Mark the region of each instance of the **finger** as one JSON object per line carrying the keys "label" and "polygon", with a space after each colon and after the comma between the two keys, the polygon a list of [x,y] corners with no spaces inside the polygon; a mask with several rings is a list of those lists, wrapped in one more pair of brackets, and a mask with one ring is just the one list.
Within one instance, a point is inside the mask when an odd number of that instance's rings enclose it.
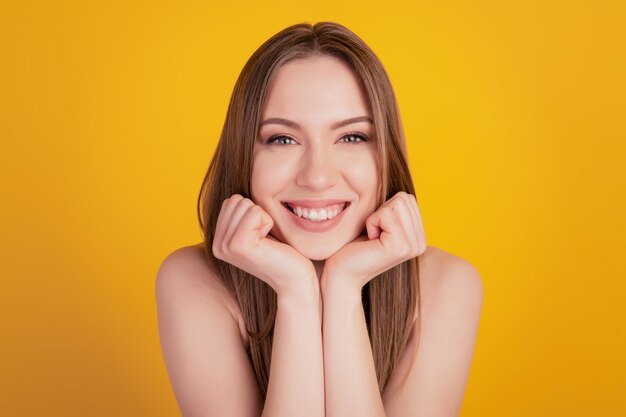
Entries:
{"label": "finger", "polygon": [[382,231],[379,225],[379,218],[380,216],[377,210],[376,212],[369,216],[366,220],[366,228],[368,239],[373,240],[379,238]]}
{"label": "finger", "polygon": [[388,206],[394,203],[397,199],[401,197],[401,194],[404,192],[399,192],[395,194],[390,198],[383,203],[380,208]]}
{"label": "finger", "polygon": [[256,237],[257,241],[264,238],[273,225],[273,220],[259,205],[254,205],[249,207],[240,221],[239,228],[243,233],[248,233],[252,234]]}
{"label": "finger", "polygon": [[408,201],[412,216],[416,219],[419,225],[421,223],[421,219],[419,219],[419,212],[415,196],[409,193],[409,197]]}
{"label": "finger", "polygon": [[402,191],[397,193],[394,197],[396,196],[400,197],[399,201],[400,200],[405,204],[409,212],[411,219],[411,223],[407,223],[406,222],[407,226],[413,224],[413,230],[405,229],[405,231],[412,242],[418,242],[424,239],[420,239],[423,235],[423,229],[421,217],[419,211],[417,207],[417,202],[415,196]]}
{"label": "finger", "polygon": [[230,223],[230,220],[232,213],[236,207],[238,202],[242,200],[244,197],[238,194],[235,194],[230,197],[224,200],[222,204],[216,225],[215,234],[215,239],[219,238],[222,242]]}
{"label": "finger", "polygon": [[411,195],[410,204],[411,210],[412,208],[414,218],[417,219],[418,226],[417,227],[417,233],[418,241],[420,249],[419,248],[420,255],[426,251],[427,247],[427,243],[421,213],[418,206],[416,198],[414,195]]}
{"label": "finger", "polygon": [[367,235],[369,240],[378,239],[382,230],[379,225],[380,211],[382,208],[388,206],[390,202],[395,196],[390,199],[383,202],[366,220],[366,229]]}
{"label": "finger", "polygon": [[228,221],[228,226],[224,238],[224,242],[230,242],[232,239],[234,234],[237,230],[240,222],[245,213],[254,203],[250,199],[244,198],[237,203]]}
{"label": "finger", "polygon": [[381,210],[387,206],[383,204],[373,213],[366,219],[366,229],[368,237],[371,240],[378,239],[382,231],[380,224]]}
{"label": "finger", "polygon": [[[404,196],[401,196],[390,205],[391,214],[389,217],[389,230],[396,230],[391,232],[387,242],[383,242],[385,246],[389,248],[398,256],[402,259],[408,259],[417,255],[418,246],[417,237],[414,228],[414,221]],[[381,218],[381,224],[385,225],[384,218]],[[381,241],[385,236],[381,234]]]}
{"label": "finger", "polygon": [[413,218],[414,217],[409,206],[410,206],[408,194],[400,198],[391,206],[393,211],[394,211],[399,219],[403,233],[408,244],[411,248],[416,249],[418,244],[417,229],[417,224],[418,220]]}
{"label": "finger", "polygon": [[385,206],[380,209],[368,219],[371,226],[375,226],[381,230],[378,238],[385,249],[394,249],[397,245],[396,240],[400,239],[401,240],[405,239],[405,235],[402,229],[399,218],[391,206]]}
{"label": "finger", "polygon": [[366,221],[366,226],[367,234],[369,239],[378,239],[382,231],[380,227],[380,210],[386,207],[388,207],[395,203],[395,202],[400,196],[402,192],[399,192],[389,199],[384,202]]}

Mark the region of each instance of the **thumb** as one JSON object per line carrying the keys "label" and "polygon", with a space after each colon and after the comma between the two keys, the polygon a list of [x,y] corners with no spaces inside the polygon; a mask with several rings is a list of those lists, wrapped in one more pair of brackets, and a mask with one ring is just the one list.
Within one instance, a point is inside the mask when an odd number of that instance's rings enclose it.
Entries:
{"label": "thumb", "polygon": [[381,212],[377,211],[372,214],[366,219],[366,227],[368,238],[371,240],[379,238],[383,228],[380,227],[380,213]]}
{"label": "thumb", "polygon": [[273,222],[268,222],[261,230],[261,235],[262,237],[266,237],[272,228],[273,226]]}
{"label": "thumb", "polygon": [[273,226],[273,220],[259,205],[253,205],[248,210],[242,219],[240,225],[241,228],[249,233],[258,231],[260,238],[264,238]]}
{"label": "thumb", "polygon": [[272,228],[274,224],[273,220],[268,214],[263,211],[261,214],[261,222],[262,226],[259,229],[261,236],[262,237],[266,237]]}

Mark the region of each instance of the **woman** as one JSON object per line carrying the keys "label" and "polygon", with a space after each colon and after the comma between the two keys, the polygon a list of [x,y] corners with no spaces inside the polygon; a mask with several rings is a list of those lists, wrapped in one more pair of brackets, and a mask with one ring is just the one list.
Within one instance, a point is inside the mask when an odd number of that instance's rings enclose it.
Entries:
{"label": "woman", "polygon": [[219,143],[202,186],[197,208],[205,242],[175,251],[160,266],[156,286],[160,336],[165,362],[179,406],[184,416],[216,415],[249,416],[458,416],[468,375],[482,301],[482,284],[476,269],[464,259],[427,245],[406,157],[406,145],[394,93],[383,66],[367,45],[353,33],[337,23],[321,22],[314,25],[298,24],[284,29],[264,43],[250,58],[236,82]]}

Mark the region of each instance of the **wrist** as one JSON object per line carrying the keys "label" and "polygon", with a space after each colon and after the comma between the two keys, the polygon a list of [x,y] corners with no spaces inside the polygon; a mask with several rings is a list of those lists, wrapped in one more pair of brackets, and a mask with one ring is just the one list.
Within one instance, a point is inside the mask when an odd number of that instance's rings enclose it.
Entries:
{"label": "wrist", "polygon": [[306,277],[291,280],[289,285],[279,289],[276,291],[278,303],[308,304],[312,302],[315,305],[319,304],[320,294],[320,284],[316,274],[312,273],[305,276]]}
{"label": "wrist", "polygon": [[361,280],[348,274],[325,268],[320,278],[320,290],[323,298],[324,298],[331,293],[339,293],[346,297],[356,297],[360,300],[363,285],[361,284]]}

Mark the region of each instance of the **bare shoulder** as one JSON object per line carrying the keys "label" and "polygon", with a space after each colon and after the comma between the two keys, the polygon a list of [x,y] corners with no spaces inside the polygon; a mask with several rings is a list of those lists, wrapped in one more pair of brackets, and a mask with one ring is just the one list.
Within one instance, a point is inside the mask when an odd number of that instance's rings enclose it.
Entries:
{"label": "bare shoulder", "polygon": [[392,417],[408,415],[450,416],[459,414],[468,377],[476,338],[483,298],[483,284],[478,270],[468,261],[458,256],[435,247],[428,246],[426,252],[420,256],[419,264],[420,272],[420,285],[421,317],[415,324],[412,336],[398,367],[394,372],[389,388],[383,397],[387,416]]}
{"label": "bare shoulder", "polygon": [[242,341],[237,318],[232,309],[230,296],[214,271],[207,264],[201,244],[177,249],[164,259],[158,270],[155,286],[159,335],[165,365],[178,403],[183,415],[253,415],[259,412],[261,405],[261,397],[254,373],[248,358],[246,347]]}
{"label": "bare shoulder", "polygon": [[[185,246],[174,251],[165,258],[160,267],[157,276],[157,293],[159,287],[171,287],[175,290],[194,293],[196,297],[210,297],[219,305],[224,306],[236,323],[239,331],[241,341],[247,350],[249,346],[249,340],[239,304],[219,279],[217,271],[212,270],[205,257],[204,250],[204,242],[195,245]],[[184,302],[184,297],[179,297],[180,302]]]}
{"label": "bare shoulder", "polygon": [[202,242],[195,245],[185,246],[174,251],[165,258],[160,266],[157,276],[157,289],[160,287],[175,287],[187,291],[200,291],[203,296],[211,296],[226,307],[236,321],[240,324],[241,317],[240,310],[237,303],[221,282],[216,271],[212,270],[205,257],[203,244]]}
{"label": "bare shoulder", "polygon": [[482,304],[483,292],[483,285],[479,272],[473,264],[461,257],[434,246],[428,246],[426,252],[420,256],[420,289],[423,314],[429,311],[442,303],[451,303],[455,304],[463,300],[472,303],[478,308]]}
{"label": "bare shoulder", "polygon": [[171,279],[177,280],[179,285],[203,285],[211,287],[217,291],[222,291],[215,272],[211,270],[204,257],[202,244],[200,243],[195,245],[182,247],[169,254],[161,263],[157,277],[158,280]]}

